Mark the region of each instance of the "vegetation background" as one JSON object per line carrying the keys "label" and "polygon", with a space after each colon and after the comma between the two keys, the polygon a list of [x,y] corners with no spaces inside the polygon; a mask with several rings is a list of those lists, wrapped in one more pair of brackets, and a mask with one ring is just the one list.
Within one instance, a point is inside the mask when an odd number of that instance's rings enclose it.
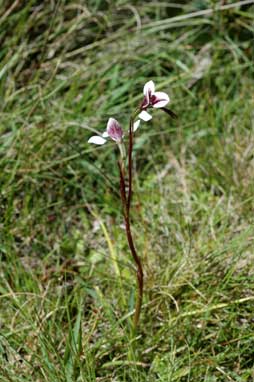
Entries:
{"label": "vegetation background", "polygon": [[[254,1],[212,1],[208,0],[176,1],[79,0],[11,1],[2,0],[0,10],[0,133],[0,247],[1,257],[0,282],[0,381],[5,382],[88,382],[109,381],[246,382],[254,380],[254,318],[254,243],[253,213],[254,203],[254,115],[253,110],[254,76],[253,57]],[[152,78],[159,89],[169,93],[172,99],[171,108],[179,115],[176,123],[158,110],[154,119],[139,129],[135,144],[135,191],[133,203],[133,225],[137,246],[144,263],[146,290],[139,331],[136,337],[131,337],[128,326],[135,295],[135,275],[124,232],[118,193],[118,173],[114,144],[98,147],[88,145],[87,140],[94,131],[103,132],[109,116],[115,116],[126,129],[130,113],[142,99],[143,84]]]}

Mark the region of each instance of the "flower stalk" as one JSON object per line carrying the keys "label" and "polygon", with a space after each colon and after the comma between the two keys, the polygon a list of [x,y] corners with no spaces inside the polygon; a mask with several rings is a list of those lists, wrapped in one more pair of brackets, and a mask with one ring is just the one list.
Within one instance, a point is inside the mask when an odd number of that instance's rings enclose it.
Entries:
{"label": "flower stalk", "polygon": [[125,173],[124,162],[122,159],[119,162],[120,184],[120,189],[121,199],[123,207],[123,211],[125,226],[126,235],[130,251],[136,266],[137,290],[137,296],[136,300],[135,311],[133,321],[133,327],[135,331],[137,327],[139,322],[141,310],[143,297],[143,269],[141,260],[137,253],[134,243],[132,234],[130,212],[132,192],[132,163],[133,141],[133,131],[134,121],[136,113],[134,113],[134,116],[130,118],[129,129],[129,136],[128,159],[128,182],[129,184],[128,195],[126,195]]}

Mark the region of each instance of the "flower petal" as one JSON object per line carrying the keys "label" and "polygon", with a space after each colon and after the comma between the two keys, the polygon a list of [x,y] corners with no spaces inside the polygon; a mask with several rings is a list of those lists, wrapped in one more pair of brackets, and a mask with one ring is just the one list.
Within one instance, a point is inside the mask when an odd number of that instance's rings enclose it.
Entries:
{"label": "flower petal", "polygon": [[143,91],[145,96],[150,95],[148,94],[153,94],[155,90],[155,85],[153,81],[151,80],[152,81],[148,81],[144,86],[144,87]]}
{"label": "flower petal", "polygon": [[138,120],[134,122],[133,126],[133,130],[134,132],[139,128],[140,124],[140,120]]}
{"label": "flower petal", "polygon": [[152,106],[155,108],[160,108],[164,107],[170,102],[170,98],[169,97],[166,93],[162,92],[155,92],[153,95]]}
{"label": "flower petal", "polygon": [[150,100],[149,98],[149,94],[145,95],[141,105],[141,110],[145,110],[148,106],[149,107]]}
{"label": "flower petal", "polygon": [[98,145],[104,145],[102,144],[106,143],[106,139],[102,138],[104,137],[98,136],[93,136],[89,138],[88,143],[92,143]]}
{"label": "flower petal", "polygon": [[106,131],[105,130],[102,134],[103,139],[104,138],[108,138],[109,136],[108,132]]}
{"label": "flower petal", "polygon": [[152,116],[150,114],[143,110],[139,115],[139,116],[142,120],[146,122],[152,119]]}
{"label": "flower petal", "polygon": [[108,134],[114,141],[119,142],[122,140],[123,136],[123,131],[120,125],[117,120],[113,118],[109,118],[107,125],[107,129],[106,130]]}

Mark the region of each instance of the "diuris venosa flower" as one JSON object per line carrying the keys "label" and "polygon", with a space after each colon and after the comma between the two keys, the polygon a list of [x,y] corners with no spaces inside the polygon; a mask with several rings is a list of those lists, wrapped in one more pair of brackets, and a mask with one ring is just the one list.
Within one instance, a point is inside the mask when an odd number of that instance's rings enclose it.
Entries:
{"label": "diuris venosa flower", "polygon": [[164,108],[170,101],[170,99],[168,95],[164,92],[155,92],[155,85],[153,81],[151,80],[144,85],[143,94],[144,92],[144,98],[140,107],[141,112],[139,115],[140,118],[145,121],[149,121],[153,117],[146,111],[149,107],[158,108]]}
{"label": "diuris venosa flower", "polygon": [[[109,118],[107,125],[106,131],[103,132],[102,135],[96,135],[89,138],[88,143],[92,143],[98,145],[102,145],[106,143],[107,141],[106,137],[107,138],[109,137],[118,144],[122,143],[122,142],[124,135],[123,130],[119,123],[116,119],[113,118]],[[141,120],[137,120],[134,124],[133,131],[135,132],[139,126]]]}
{"label": "diuris venosa flower", "polygon": [[[152,117],[146,110],[149,108],[161,108],[172,116],[175,117],[174,113],[164,107],[170,102],[169,96],[164,92],[155,92],[155,83],[151,80],[144,85],[143,94],[144,92],[144,97],[140,108],[139,118],[146,122],[152,119]],[[108,136],[119,145],[121,146],[124,135],[122,128],[117,120],[113,118],[109,118],[107,125],[106,131],[100,135],[96,135],[89,138],[88,143],[99,145],[104,145],[107,141]],[[140,120],[139,119],[134,122],[133,127],[133,133],[137,130],[140,124]]]}
{"label": "diuris venosa flower", "polygon": [[101,134],[103,135],[99,135],[93,136],[89,138],[88,143],[94,143],[92,144],[102,145],[106,143],[107,141],[106,137],[107,138],[109,137],[117,143],[121,143],[124,135],[122,128],[116,119],[113,118],[109,118],[107,125],[106,131]]}
{"label": "diuris venosa flower", "polygon": [[[139,127],[141,120],[148,121],[153,117],[147,112],[147,108],[159,108],[173,118],[177,116],[169,109],[165,107],[170,101],[169,96],[163,92],[155,92],[155,86],[153,81],[148,81],[144,87],[144,97],[141,104],[133,113],[130,117],[129,124],[129,129],[127,133],[128,149],[128,155],[126,155],[126,151],[124,139],[124,133],[122,128],[117,120],[113,118],[109,118],[106,129],[102,134],[91,136],[87,142],[98,145],[102,145],[107,142],[107,138],[111,138],[115,142],[119,149],[120,153],[120,158],[118,159],[118,163],[120,179],[120,193],[123,210],[123,214],[125,226],[126,235],[130,251],[136,266],[137,288],[137,293],[133,323],[134,332],[136,331],[139,321],[142,305],[144,287],[143,278],[143,270],[142,261],[136,250],[132,235],[131,224],[131,204],[133,192],[132,188],[133,184],[133,158],[134,134]],[[138,115],[140,119],[136,119]]]}

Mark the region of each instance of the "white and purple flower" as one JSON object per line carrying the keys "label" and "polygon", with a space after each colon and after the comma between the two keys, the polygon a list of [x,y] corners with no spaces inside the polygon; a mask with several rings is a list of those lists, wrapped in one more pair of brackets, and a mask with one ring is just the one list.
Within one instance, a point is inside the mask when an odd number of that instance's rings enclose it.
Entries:
{"label": "white and purple flower", "polygon": [[117,143],[121,143],[124,135],[123,132],[122,128],[116,119],[112,118],[109,118],[107,125],[106,131],[101,134],[103,135],[99,135],[93,136],[89,138],[88,143],[94,143],[92,144],[102,145],[106,143],[107,141],[106,137],[107,138],[109,137]]}
{"label": "white and purple flower", "polygon": [[[113,118],[109,118],[107,125],[106,131],[105,131],[100,135],[96,135],[89,138],[88,143],[90,143],[98,145],[102,145],[106,143],[107,142],[107,138],[109,137],[118,144],[121,144],[123,139],[124,135],[122,128],[117,120]],[[138,120],[134,122],[133,129],[134,133],[137,130],[140,124],[140,120]]]}
{"label": "white and purple flower", "polygon": [[144,98],[143,100],[140,108],[141,112],[139,115],[140,118],[145,121],[149,121],[153,117],[146,111],[149,107],[158,108],[163,108],[170,102],[170,98],[169,97],[166,93],[162,92],[155,92],[155,85],[153,81],[148,81],[144,86],[143,92],[144,94]]}

